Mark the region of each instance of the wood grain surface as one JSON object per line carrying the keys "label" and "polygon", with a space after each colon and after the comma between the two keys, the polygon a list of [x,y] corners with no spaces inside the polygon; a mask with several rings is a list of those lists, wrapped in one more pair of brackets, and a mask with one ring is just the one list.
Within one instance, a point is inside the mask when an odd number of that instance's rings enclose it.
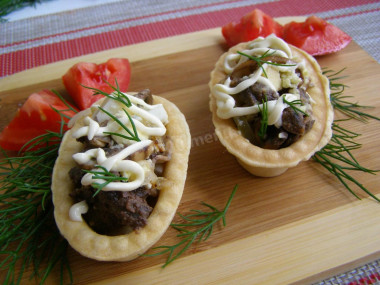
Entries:
{"label": "wood grain surface", "polygon": [[[240,185],[227,214],[227,227],[217,226],[208,241],[194,245],[180,258],[166,268],[162,269],[166,256],[142,257],[128,263],[100,262],[87,259],[70,249],[69,256],[75,284],[232,284],[286,284],[295,283],[304,284],[336,274],[380,257],[380,204],[369,198],[357,189],[361,200],[355,198],[333,177],[313,161],[304,162],[279,177],[269,178],[254,177],[240,167],[234,158],[222,146],[215,135],[209,110],[209,74],[218,58],[226,50],[219,28],[107,51],[44,66],[0,79],[0,130],[10,121],[18,107],[31,92],[43,89],[54,89],[65,94],[61,77],[71,65],[79,61],[103,62],[112,57],[127,57],[132,62],[131,92],[150,87],[153,93],[173,101],[185,115],[192,135],[192,146],[187,180],[183,197],[178,212],[185,214],[191,209],[201,209],[200,201],[204,201],[219,208],[223,208],[235,184]],[[352,41],[342,52],[317,58],[320,65],[337,71],[345,67],[343,82],[349,86],[345,92],[354,102],[375,107],[367,112],[379,116],[380,100],[380,65]],[[380,122],[372,120],[367,123],[352,121],[343,123],[346,127],[361,134],[357,141],[364,145],[354,153],[360,163],[369,168],[380,169]],[[380,189],[380,175],[353,173],[355,177],[379,197]],[[176,231],[170,228],[156,245],[171,245],[177,242]],[[54,271],[47,283],[55,284],[60,276]],[[23,281],[28,282],[26,273]],[[337,113],[336,118],[344,118]],[[281,19],[284,23],[290,19]]]}

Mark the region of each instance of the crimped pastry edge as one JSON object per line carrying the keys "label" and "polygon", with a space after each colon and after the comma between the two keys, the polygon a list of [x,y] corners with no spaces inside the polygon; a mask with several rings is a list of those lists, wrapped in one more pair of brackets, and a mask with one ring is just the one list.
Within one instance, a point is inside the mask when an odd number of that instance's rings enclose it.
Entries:
{"label": "crimped pastry edge", "polygon": [[71,133],[82,125],[82,118],[75,123],[74,127],[65,134],[60,147],[59,154],[53,170],[52,187],[55,220],[60,231],[72,247],[82,255],[89,258],[101,261],[128,261],[136,258],[147,250],[160,239],[169,226],[174,216],[182,196],[187,175],[188,159],[191,146],[191,138],[188,125],[184,116],[174,104],[164,98],[153,95],[154,104],[163,104],[168,114],[169,122],[166,126],[167,132],[173,143],[173,150],[171,160],[167,163],[164,175],[166,181],[161,189],[158,200],[147,222],[146,226],[138,231],[134,231],[126,235],[112,236],[100,235],[95,232],[84,222],[71,221],[69,217],[69,209],[74,204],[69,194],[73,186],[68,176],[68,172],[75,164],[72,158],[73,154],[82,150],[82,144],[73,139]]}
{"label": "crimped pastry edge", "polygon": [[[240,165],[253,175],[264,177],[271,177],[280,175],[285,172],[288,168],[296,166],[302,161],[306,161],[316,152],[322,148],[330,141],[332,134],[331,126],[333,121],[334,115],[330,99],[329,81],[322,73],[320,66],[314,58],[305,52],[289,44],[294,57],[305,59],[306,66],[314,86],[308,89],[309,94],[316,103],[312,106],[315,122],[311,130],[295,143],[288,147],[277,150],[270,150],[261,148],[252,144],[239,133],[232,119],[222,119],[217,116],[216,99],[210,91],[210,110],[212,113],[212,119],[216,133],[220,141],[226,148],[228,152],[235,156]],[[213,86],[226,78],[223,67],[225,57],[229,54],[245,49],[248,43],[246,42],[232,47],[218,59],[213,70],[210,75],[209,87],[211,92]]]}

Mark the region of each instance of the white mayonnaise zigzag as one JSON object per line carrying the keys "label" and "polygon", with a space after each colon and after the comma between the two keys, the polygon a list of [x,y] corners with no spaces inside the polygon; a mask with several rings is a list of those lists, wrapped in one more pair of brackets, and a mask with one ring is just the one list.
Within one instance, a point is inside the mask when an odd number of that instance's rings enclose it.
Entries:
{"label": "white mayonnaise zigzag", "polygon": [[[122,150],[113,155],[107,157],[103,148],[94,148],[73,155],[74,161],[80,165],[91,165],[95,167],[91,172],[84,175],[81,180],[82,185],[104,184],[106,180],[97,177],[93,172],[100,172],[105,170],[111,172],[117,172],[128,181],[110,182],[103,187],[101,191],[132,191],[150,182],[145,180],[146,173],[153,171],[146,163],[142,163],[127,159],[131,155],[148,147],[153,142],[148,138],[151,136],[163,136],[166,132],[165,124],[168,124],[168,116],[162,104],[151,105],[146,103],[144,100],[128,94],[124,94],[132,105],[126,108],[126,104],[114,99],[115,94],[112,94],[103,101],[101,106],[97,105],[92,106],[92,108],[97,108],[93,115],[89,116],[89,112],[83,113],[83,121],[85,125],[73,132],[72,137],[76,139],[86,136],[90,141],[95,137],[102,137],[111,136],[118,144],[125,146]],[[82,221],[81,215],[87,212],[87,206],[84,200],[73,205],[70,210],[70,217],[75,221]],[[136,129],[140,141],[134,141],[115,135],[115,133],[129,135],[121,125],[122,124],[131,129]],[[117,121],[108,115],[106,112],[112,114]],[[132,127],[131,120],[134,122]]]}
{"label": "white mayonnaise zigzag", "polygon": [[[79,164],[85,164],[91,161],[95,160],[97,165],[102,167],[109,171],[115,171],[121,173],[123,177],[129,178],[127,182],[111,182],[102,188],[103,191],[132,191],[143,185],[145,175],[143,167],[137,162],[130,160],[126,160],[126,158],[137,151],[141,150],[150,145],[153,141],[149,140],[145,140],[133,144],[125,148],[116,154],[107,158],[104,150],[100,148],[91,149],[83,153],[78,153],[73,155],[73,159]],[[85,186],[95,183],[101,184],[107,181],[100,179],[96,179],[92,173],[88,173],[83,176],[81,183]],[[101,168],[95,168],[95,170],[101,171]]]}
{"label": "white mayonnaise zigzag", "polygon": [[[150,136],[163,136],[166,131],[164,124],[168,124],[168,116],[162,104],[152,105],[147,104],[144,100],[140,99],[128,94],[125,94],[133,105],[128,108],[128,112],[131,116],[140,138],[147,138]],[[73,133],[73,137],[77,138],[85,136],[90,140],[95,136],[108,136],[107,132],[120,133],[122,134],[127,132],[116,122],[108,119],[111,118],[105,113],[100,110],[98,110],[93,117],[87,116],[84,118],[86,125]],[[117,101],[109,98],[100,106],[96,105],[91,108],[97,108],[101,107],[106,111],[112,114],[122,123],[128,128],[132,127],[129,119],[124,110],[127,106]],[[130,144],[134,142],[118,136],[111,136],[117,143]],[[103,123],[108,121],[107,126],[99,126]]]}
{"label": "white mayonnaise zigzag", "polygon": [[[280,128],[282,111],[290,106],[284,102],[284,97],[288,103],[301,99],[296,87],[300,80],[295,73],[296,69],[300,69],[304,73],[304,61],[295,64],[281,65],[275,65],[263,63],[261,67],[245,78],[237,85],[231,88],[231,80],[229,76],[223,83],[215,84],[211,91],[216,98],[217,110],[217,115],[223,119],[259,113],[262,108],[262,104],[246,107],[235,107],[236,103],[233,95],[238,94],[256,83],[260,83],[277,92],[279,88],[290,88],[289,93],[284,94],[276,100],[268,101],[267,103],[269,120],[267,125],[275,125]],[[279,56],[285,58],[292,59],[292,53],[290,47],[280,38],[271,35],[266,38],[259,38],[248,45],[248,49],[243,50],[242,53],[251,56],[261,56],[265,54],[272,56]],[[227,75],[231,75],[235,69],[248,60],[248,57],[237,53],[233,53],[226,56],[224,63],[224,70]],[[278,70],[281,75],[281,82],[279,87],[276,87],[271,80],[271,77],[267,78],[262,70],[268,71],[269,68]],[[307,108],[303,106],[301,108]]]}

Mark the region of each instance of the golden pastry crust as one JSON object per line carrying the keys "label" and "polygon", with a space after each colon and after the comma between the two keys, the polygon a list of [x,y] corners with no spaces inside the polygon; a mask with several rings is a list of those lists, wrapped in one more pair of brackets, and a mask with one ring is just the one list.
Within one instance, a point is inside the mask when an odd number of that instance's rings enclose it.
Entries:
{"label": "golden pastry crust", "polygon": [[162,103],[168,114],[169,122],[166,126],[168,135],[173,143],[172,159],[166,164],[164,175],[166,180],[161,188],[158,200],[147,222],[146,226],[139,230],[125,235],[113,236],[100,235],[95,232],[84,222],[78,222],[70,220],[69,215],[70,208],[73,204],[73,200],[69,195],[73,186],[68,176],[68,172],[76,164],[72,158],[72,154],[82,151],[83,145],[72,138],[71,133],[83,125],[81,118],[76,122],[73,128],[66,133],[61,144],[59,155],[54,168],[52,185],[53,201],[55,207],[54,214],[57,225],[61,233],[67,240],[72,247],[84,256],[101,261],[127,261],[135,258],[142,254],[160,239],[171,223],[180,201],[183,191],[187,174],[188,160],[191,144],[190,132],[185,117],[175,105],[164,98],[153,96],[154,105]]}
{"label": "golden pastry crust", "polygon": [[[217,116],[217,110],[216,99],[212,93],[210,95],[210,108],[216,133],[220,141],[231,154],[235,156],[240,164],[249,172],[257,176],[270,177],[279,175],[283,173],[290,167],[296,166],[299,162],[307,160],[316,152],[326,145],[331,138],[332,133],[331,126],[333,119],[333,110],[330,100],[329,80],[322,73],[319,65],[314,58],[298,48],[289,45],[291,48],[294,58],[305,59],[305,66],[308,71],[309,76],[313,85],[307,91],[314,102],[312,107],[313,111],[313,118],[315,122],[312,128],[299,140],[288,147],[276,150],[263,149],[252,144],[240,134],[232,119],[222,119]],[[222,55],[217,62],[214,69],[211,73],[211,78],[209,83],[210,91],[216,83],[226,80],[226,74],[223,67],[225,58],[228,54],[235,53],[246,48],[247,43],[242,43],[233,47],[227,52]]]}

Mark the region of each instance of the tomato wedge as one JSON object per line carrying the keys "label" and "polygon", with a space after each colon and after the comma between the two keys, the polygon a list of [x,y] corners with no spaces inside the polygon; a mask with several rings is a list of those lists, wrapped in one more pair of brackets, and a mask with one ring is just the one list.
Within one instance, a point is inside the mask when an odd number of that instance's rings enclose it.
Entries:
{"label": "tomato wedge", "polygon": [[81,110],[88,108],[95,102],[105,96],[101,95],[93,95],[94,91],[83,86],[95,88],[110,94],[113,90],[106,82],[114,86],[116,85],[116,79],[119,86],[120,91],[125,92],[128,88],[130,80],[130,64],[128,59],[120,58],[111,58],[107,62],[99,64],[84,62],[78,63],[71,67],[62,78],[65,87],[76,104],[79,108]]}
{"label": "tomato wedge", "polygon": [[284,28],[283,39],[288,43],[300,48],[314,56],[327,54],[339,51],[348,45],[351,41],[351,37],[335,26],[316,16],[310,16],[303,22],[291,22],[285,25]]}
{"label": "tomato wedge", "polygon": [[277,35],[278,37],[282,37],[283,30],[283,26],[277,22],[271,17],[259,9],[255,9],[242,17],[238,23],[231,22],[226,25],[222,27],[222,33],[229,47],[233,46],[241,42],[249,41],[255,39],[260,36],[265,37],[273,33]]}
{"label": "tomato wedge", "polygon": [[[65,115],[71,117],[76,114],[74,111],[70,110],[60,98],[50,90],[43,90],[39,92],[31,94],[26,101],[18,111],[13,119],[3,130],[0,135],[0,145],[3,149],[8,150],[18,151],[28,142],[38,136],[44,134],[47,130],[55,132],[59,132],[61,127],[61,116],[54,109],[61,111]],[[62,118],[67,122],[69,118]]]}

